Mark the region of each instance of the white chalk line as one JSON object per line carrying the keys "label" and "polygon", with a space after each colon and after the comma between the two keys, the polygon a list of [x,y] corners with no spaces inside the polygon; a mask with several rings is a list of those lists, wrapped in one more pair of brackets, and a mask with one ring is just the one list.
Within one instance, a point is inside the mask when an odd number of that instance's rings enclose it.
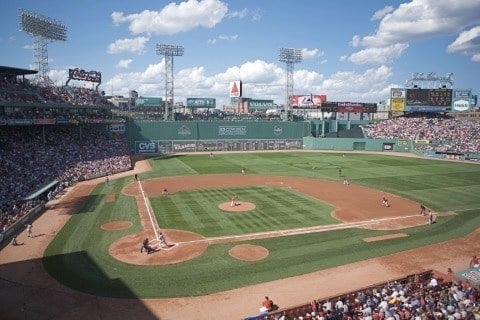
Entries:
{"label": "white chalk line", "polygon": [[147,211],[150,221],[151,225],[155,235],[156,240],[159,241],[159,236],[157,230],[158,221],[155,220],[155,223],[152,215],[152,213],[153,209],[151,209],[151,205],[149,201],[145,196],[144,191],[141,184],[140,180],[137,180],[141,193],[144,203],[147,209]]}
{"label": "white chalk line", "polygon": [[278,236],[286,236],[329,231],[360,227],[373,225],[388,221],[400,220],[415,217],[420,217],[422,216],[417,214],[415,215],[401,216],[385,218],[373,219],[364,221],[352,222],[309,227],[281,230],[261,232],[238,235],[233,235],[214,237],[210,237],[203,239],[179,242],[177,242],[178,245],[185,244],[191,244],[207,242],[212,244],[222,242],[233,242],[266,238]]}

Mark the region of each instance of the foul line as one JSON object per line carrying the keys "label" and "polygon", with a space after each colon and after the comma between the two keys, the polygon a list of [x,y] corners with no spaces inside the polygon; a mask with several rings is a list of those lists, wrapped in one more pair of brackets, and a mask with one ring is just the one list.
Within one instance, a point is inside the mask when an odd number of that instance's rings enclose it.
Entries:
{"label": "foul line", "polygon": [[198,240],[194,240],[182,242],[178,242],[177,244],[186,244],[207,242],[210,243],[232,242],[265,238],[277,236],[286,236],[328,231],[359,227],[373,225],[387,221],[398,220],[415,217],[420,217],[417,213],[416,215],[400,216],[387,218],[373,219],[365,221],[351,222],[318,226],[272,231],[253,233],[248,234],[211,237]]}
{"label": "foul line", "polygon": [[[145,196],[144,191],[141,183],[139,179],[138,182],[138,183],[141,193],[144,203],[147,209],[148,214],[152,228],[154,232],[156,240],[158,241],[159,238],[156,226],[157,224],[158,226],[158,222],[153,220],[152,214],[150,208],[151,207],[149,202],[147,198]],[[156,223],[156,225],[155,226],[155,221]]]}

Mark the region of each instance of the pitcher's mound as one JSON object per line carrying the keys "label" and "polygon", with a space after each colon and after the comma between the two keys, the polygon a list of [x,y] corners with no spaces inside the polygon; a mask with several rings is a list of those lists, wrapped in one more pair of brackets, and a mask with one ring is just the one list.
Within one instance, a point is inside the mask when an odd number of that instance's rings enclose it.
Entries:
{"label": "pitcher's mound", "polygon": [[261,246],[246,244],[237,245],[230,249],[229,254],[233,257],[240,260],[250,261],[254,261],[261,260],[268,256],[269,250]]}
{"label": "pitcher's mound", "polygon": [[231,202],[226,202],[218,205],[218,208],[224,211],[239,212],[248,211],[252,210],[256,208],[255,204],[248,202],[237,202],[236,206],[231,206]]}

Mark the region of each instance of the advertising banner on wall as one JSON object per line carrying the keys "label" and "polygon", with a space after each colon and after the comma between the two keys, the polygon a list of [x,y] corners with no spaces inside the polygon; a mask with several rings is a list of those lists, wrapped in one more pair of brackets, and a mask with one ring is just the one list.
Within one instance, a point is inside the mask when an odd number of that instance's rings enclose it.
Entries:
{"label": "advertising banner on wall", "polygon": [[107,125],[107,130],[114,133],[124,133],[125,131],[125,124],[123,123],[117,123],[115,124],[111,124]]}
{"label": "advertising banner on wall", "polygon": [[250,99],[252,100],[248,100],[248,109],[251,110],[263,110],[274,109],[275,107],[273,100],[258,100]]}
{"label": "advertising banner on wall", "polygon": [[33,119],[33,123],[37,125],[54,125],[56,122],[56,120],[54,119]]}
{"label": "advertising banner on wall", "polygon": [[459,112],[466,111],[470,110],[471,106],[471,90],[469,89],[461,90],[463,89],[455,89],[453,93],[452,111],[455,111]]}
{"label": "advertising banner on wall", "polygon": [[309,95],[292,95],[291,98],[292,102],[292,106],[298,108],[317,108],[321,106],[323,102],[324,102],[328,99],[326,95],[315,95],[311,94]]}
{"label": "advertising banner on wall", "polygon": [[391,98],[400,99],[404,99],[406,95],[405,89],[401,89],[393,88],[391,90]]}
{"label": "advertising banner on wall", "polygon": [[162,98],[158,97],[138,97],[137,99],[136,97],[135,103],[136,107],[142,108],[159,108],[163,107],[163,103]]}
{"label": "advertising banner on wall", "polygon": [[135,152],[138,154],[154,154],[158,152],[157,145],[157,143],[153,141],[135,141]]}
{"label": "advertising banner on wall", "polygon": [[216,99],[214,98],[187,98],[187,108],[215,108],[216,106]]}
{"label": "advertising banner on wall", "polygon": [[364,103],[350,102],[338,102],[338,112],[342,112],[347,113],[347,112],[360,113],[362,112],[363,104]]}
{"label": "advertising banner on wall", "polygon": [[405,99],[403,98],[391,98],[390,102],[391,106],[391,110],[394,111],[404,111],[405,109]]}

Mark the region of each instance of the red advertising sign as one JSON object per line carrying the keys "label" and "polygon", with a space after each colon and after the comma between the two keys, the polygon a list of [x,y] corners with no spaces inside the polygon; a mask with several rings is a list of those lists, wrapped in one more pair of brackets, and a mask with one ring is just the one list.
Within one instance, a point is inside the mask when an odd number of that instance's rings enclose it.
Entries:
{"label": "red advertising sign", "polygon": [[33,121],[35,125],[53,125],[57,122],[56,121],[55,119],[34,119],[34,121]]}
{"label": "red advertising sign", "polygon": [[326,95],[314,95],[310,94],[312,95],[293,95],[291,96],[292,100],[292,106],[300,108],[316,108],[320,107],[322,103],[326,101],[327,99]]}
{"label": "red advertising sign", "polygon": [[353,102],[338,102],[338,112],[346,112],[361,113],[362,111],[363,103]]}

